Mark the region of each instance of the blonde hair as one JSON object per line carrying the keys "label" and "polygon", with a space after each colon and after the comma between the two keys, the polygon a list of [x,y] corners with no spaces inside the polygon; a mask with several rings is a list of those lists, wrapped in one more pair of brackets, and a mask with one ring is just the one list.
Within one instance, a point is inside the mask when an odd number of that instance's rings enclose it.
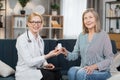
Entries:
{"label": "blonde hair", "polygon": [[87,8],[89,9],[85,10],[82,16],[82,19],[83,31],[84,34],[89,33],[88,28],[85,26],[84,21],[84,17],[86,13],[91,12],[94,16],[96,20],[95,32],[97,32],[97,33],[101,31],[101,29],[100,20],[97,12],[92,8]]}
{"label": "blonde hair", "polygon": [[35,12],[33,13],[32,13],[28,16],[27,21],[28,22],[30,22],[34,16],[36,16],[40,17],[42,24],[43,26],[44,22],[43,18],[39,13]]}

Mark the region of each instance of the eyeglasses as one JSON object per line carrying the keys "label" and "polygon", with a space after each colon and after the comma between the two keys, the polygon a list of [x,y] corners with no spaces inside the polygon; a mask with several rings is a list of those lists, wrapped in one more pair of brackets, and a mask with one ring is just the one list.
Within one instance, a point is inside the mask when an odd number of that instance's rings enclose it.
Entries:
{"label": "eyeglasses", "polygon": [[42,21],[29,21],[30,23],[34,25],[37,24],[42,24]]}

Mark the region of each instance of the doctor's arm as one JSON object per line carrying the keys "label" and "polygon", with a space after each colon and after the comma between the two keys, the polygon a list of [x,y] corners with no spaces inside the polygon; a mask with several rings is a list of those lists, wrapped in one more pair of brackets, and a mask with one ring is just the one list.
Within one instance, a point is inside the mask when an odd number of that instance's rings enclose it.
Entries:
{"label": "doctor's arm", "polygon": [[31,51],[30,49],[29,51],[28,45],[24,39],[22,39],[18,38],[16,44],[17,51],[18,53],[18,57],[23,59],[24,63],[31,67],[36,67],[34,66],[38,67],[36,66],[41,65],[45,62],[47,61],[45,59],[43,54],[43,56],[32,57],[31,53],[30,55]]}
{"label": "doctor's arm", "polygon": [[60,54],[60,50],[56,49],[49,52],[49,53],[45,55],[45,59],[49,59],[48,58],[56,56]]}
{"label": "doctor's arm", "polygon": [[21,58],[22,58],[27,65],[31,67],[37,66],[36,67],[39,65],[41,65],[42,66],[45,62],[46,64],[46,59],[47,59],[54,56],[58,55],[59,51],[55,50],[54,50],[50,52],[46,55],[40,56],[35,57],[31,56],[30,52],[32,51],[30,49],[29,51],[28,45],[24,39],[17,39],[16,47],[18,52],[18,54],[20,57]]}

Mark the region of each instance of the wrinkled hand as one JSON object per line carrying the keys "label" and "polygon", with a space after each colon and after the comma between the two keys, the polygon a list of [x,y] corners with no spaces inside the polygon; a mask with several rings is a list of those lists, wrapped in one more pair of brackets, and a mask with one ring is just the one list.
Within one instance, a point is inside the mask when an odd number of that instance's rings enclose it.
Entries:
{"label": "wrinkled hand", "polygon": [[50,63],[46,65],[45,64],[44,69],[48,69],[51,70],[55,68],[56,67],[52,64]]}
{"label": "wrinkled hand", "polygon": [[86,70],[87,74],[92,74],[94,70],[98,69],[97,65],[95,64],[90,66],[85,66],[84,69]]}
{"label": "wrinkled hand", "polygon": [[67,48],[62,47],[60,50],[63,55],[66,56],[67,56],[68,52],[66,49]]}

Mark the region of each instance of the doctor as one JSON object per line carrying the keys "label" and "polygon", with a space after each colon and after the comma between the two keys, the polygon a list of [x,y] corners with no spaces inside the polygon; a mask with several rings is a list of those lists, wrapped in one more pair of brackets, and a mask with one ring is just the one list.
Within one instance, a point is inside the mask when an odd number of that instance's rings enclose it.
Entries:
{"label": "doctor", "polygon": [[[37,13],[31,13],[28,17],[27,23],[28,27],[28,30],[20,36],[17,39],[16,45],[18,56],[18,61],[17,63],[15,76],[16,80],[48,80],[47,78],[49,78],[49,80],[57,80],[59,80],[55,78],[55,74],[56,76],[57,74],[49,70],[54,69],[55,66],[53,64],[47,63],[46,59],[59,55],[60,51],[56,49],[49,52],[48,54],[44,55],[44,43],[42,38],[40,37],[39,32],[40,31],[42,30],[43,26],[43,19],[41,15]],[[46,68],[44,69],[39,69],[37,68]]]}

